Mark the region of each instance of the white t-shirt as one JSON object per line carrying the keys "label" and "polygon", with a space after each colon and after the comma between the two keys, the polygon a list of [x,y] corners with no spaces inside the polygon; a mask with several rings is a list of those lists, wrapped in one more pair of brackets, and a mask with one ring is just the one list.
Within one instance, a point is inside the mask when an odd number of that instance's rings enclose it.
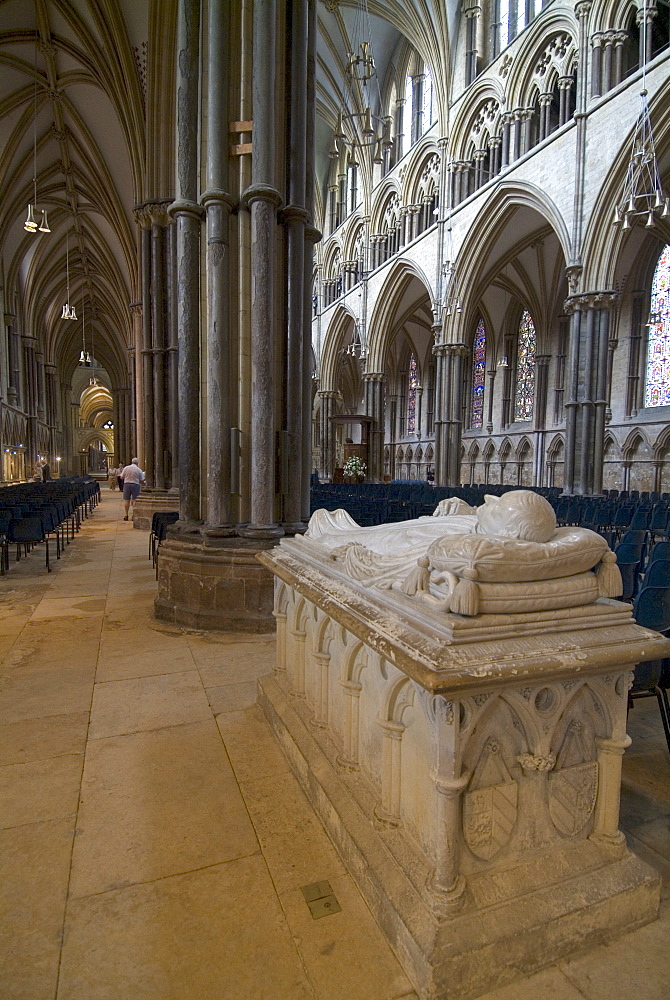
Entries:
{"label": "white t-shirt", "polygon": [[132,483],[141,484],[145,479],[145,473],[135,464],[130,464],[122,469],[120,475],[124,482],[125,483]]}

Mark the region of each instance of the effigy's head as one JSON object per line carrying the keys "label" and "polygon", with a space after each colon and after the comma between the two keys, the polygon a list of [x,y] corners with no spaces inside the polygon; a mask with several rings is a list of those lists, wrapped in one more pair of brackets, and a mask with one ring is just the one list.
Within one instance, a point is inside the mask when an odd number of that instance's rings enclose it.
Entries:
{"label": "effigy's head", "polygon": [[555,512],[547,500],[532,491],[519,490],[509,492],[500,497],[486,495],[484,504],[477,509],[478,533],[537,542],[548,542],[554,534],[557,526]]}

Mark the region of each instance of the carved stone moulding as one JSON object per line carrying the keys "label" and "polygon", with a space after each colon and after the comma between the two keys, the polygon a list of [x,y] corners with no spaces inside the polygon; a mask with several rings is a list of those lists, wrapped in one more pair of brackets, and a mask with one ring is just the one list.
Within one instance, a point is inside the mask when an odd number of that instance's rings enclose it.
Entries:
{"label": "carved stone moulding", "polygon": [[154,603],[156,617],[164,621],[196,628],[262,633],[274,631],[275,625],[272,613],[273,583],[271,574],[256,559],[257,553],[273,544],[241,539],[208,539],[198,535],[169,536],[161,545],[158,557],[158,594]]}
{"label": "carved stone moulding", "polygon": [[295,773],[420,996],[432,1000],[467,1000],[587,946],[598,944],[657,917],[660,881],[657,873],[630,853],[617,826],[622,753],[626,747],[626,705],[632,665],[645,655],[668,655],[670,642],[634,623],[629,606],[605,599],[583,607],[467,618],[431,610],[403,594],[365,586],[342,575],[331,558],[321,560],[308,539],[291,539],[258,557],[275,575],[274,615],[277,625],[276,671],[259,682],[259,702]]}

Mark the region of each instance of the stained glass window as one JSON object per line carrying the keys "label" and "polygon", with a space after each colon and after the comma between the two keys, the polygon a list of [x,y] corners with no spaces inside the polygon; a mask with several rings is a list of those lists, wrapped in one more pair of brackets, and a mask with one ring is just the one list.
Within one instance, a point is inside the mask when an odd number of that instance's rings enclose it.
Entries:
{"label": "stained glass window", "polygon": [[670,244],[661,253],[653,278],[651,298],[651,324],[649,329],[644,407],[650,407],[670,404]]}
{"label": "stained glass window", "polygon": [[419,385],[418,372],[418,368],[415,356],[411,354],[409,359],[408,378],[407,426],[407,434],[415,433],[416,427],[416,412],[417,390]]}
{"label": "stained glass window", "polygon": [[483,319],[480,319],[476,329],[473,347],[472,398],[471,396],[471,428],[480,429],[483,425],[483,409],[485,385],[486,351],[486,334]]}
{"label": "stained glass window", "polygon": [[514,421],[532,421],[533,412],[535,377],[535,362],[536,334],[534,324],[530,314],[526,309],[521,318],[518,331],[516,375],[516,380],[514,400]]}

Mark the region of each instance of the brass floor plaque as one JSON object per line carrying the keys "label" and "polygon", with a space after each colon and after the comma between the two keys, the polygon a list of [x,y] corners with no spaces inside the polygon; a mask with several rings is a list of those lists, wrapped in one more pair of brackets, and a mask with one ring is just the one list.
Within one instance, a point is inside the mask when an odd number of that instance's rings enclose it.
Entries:
{"label": "brass floor plaque", "polygon": [[330,884],[327,880],[323,880],[301,888],[301,890],[308,905],[313,918],[317,919],[337,912],[341,912],[341,908],[333,892]]}
{"label": "brass floor plaque", "polygon": [[308,903],[312,915],[315,920],[341,911],[341,908],[334,894],[312,901]]}

